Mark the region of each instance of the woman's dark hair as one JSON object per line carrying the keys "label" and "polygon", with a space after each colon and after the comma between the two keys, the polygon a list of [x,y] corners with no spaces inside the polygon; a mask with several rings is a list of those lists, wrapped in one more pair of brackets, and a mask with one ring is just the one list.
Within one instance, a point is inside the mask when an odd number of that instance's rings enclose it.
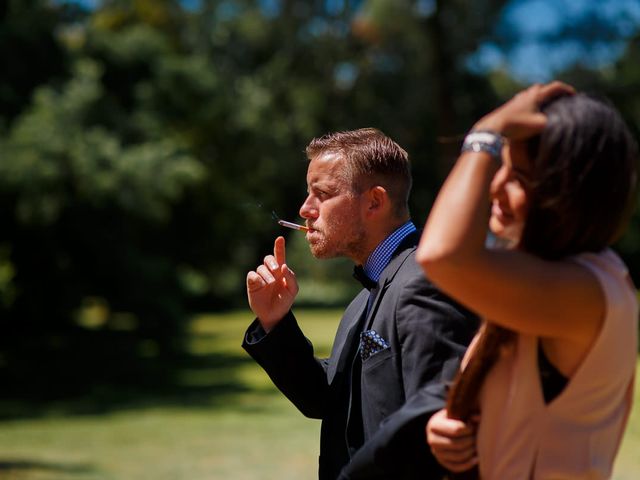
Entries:
{"label": "woman's dark hair", "polygon": [[[532,186],[528,192],[529,211],[519,248],[546,259],[556,259],[586,251],[600,251],[616,240],[626,226],[635,203],[638,146],[618,112],[606,102],[583,94],[556,98],[541,108],[549,120],[541,135],[529,141],[528,152],[531,162],[531,174]],[[465,420],[476,411],[478,394],[487,374],[500,356],[501,349],[513,342],[514,332],[491,323],[486,323],[477,341],[473,360],[456,378],[449,393],[447,407],[450,417]],[[477,468],[462,475],[452,475],[458,479],[477,478]]]}
{"label": "woman's dark hair", "polygon": [[555,98],[540,109],[548,118],[547,124],[541,135],[531,140],[528,146],[531,163],[531,187],[528,193],[529,211],[519,247],[543,258],[556,259],[586,251],[599,252],[617,239],[627,225],[634,204],[637,176],[637,145],[620,115],[608,102],[583,94]]}

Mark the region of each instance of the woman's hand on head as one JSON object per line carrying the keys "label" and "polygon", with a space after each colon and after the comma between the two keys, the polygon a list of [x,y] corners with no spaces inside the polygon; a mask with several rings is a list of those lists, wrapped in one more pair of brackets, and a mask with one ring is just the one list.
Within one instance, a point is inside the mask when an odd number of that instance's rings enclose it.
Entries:
{"label": "woman's hand on head", "polygon": [[499,133],[512,140],[522,140],[538,134],[546,126],[546,116],[540,112],[540,106],[554,97],[575,94],[575,88],[563,82],[555,81],[547,84],[535,84],[519,93],[507,102],[478,121],[474,126],[473,130],[489,130]]}
{"label": "woman's hand on head", "polygon": [[434,414],[427,423],[426,430],[427,441],[434,456],[439,463],[451,472],[465,472],[477,464],[476,441],[477,417],[466,423],[462,421],[449,418],[446,409],[442,409]]}

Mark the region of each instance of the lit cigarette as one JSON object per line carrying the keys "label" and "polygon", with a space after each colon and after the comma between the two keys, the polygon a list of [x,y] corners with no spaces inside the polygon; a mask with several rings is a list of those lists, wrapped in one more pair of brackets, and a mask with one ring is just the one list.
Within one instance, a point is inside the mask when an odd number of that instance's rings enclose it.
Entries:
{"label": "lit cigarette", "polygon": [[305,231],[306,232],[310,230],[308,227],[294,223],[283,220],[278,220],[277,223],[282,226],[288,228],[301,231]]}

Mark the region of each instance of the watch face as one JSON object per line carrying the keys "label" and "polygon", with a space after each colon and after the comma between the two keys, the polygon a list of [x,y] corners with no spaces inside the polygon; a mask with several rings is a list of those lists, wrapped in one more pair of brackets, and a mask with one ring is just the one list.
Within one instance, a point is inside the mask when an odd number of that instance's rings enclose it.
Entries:
{"label": "watch face", "polygon": [[468,151],[472,151],[476,153],[484,151],[486,152],[496,159],[500,159],[502,147],[502,138],[500,135],[490,132],[472,132],[466,136],[463,143],[462,152]]}

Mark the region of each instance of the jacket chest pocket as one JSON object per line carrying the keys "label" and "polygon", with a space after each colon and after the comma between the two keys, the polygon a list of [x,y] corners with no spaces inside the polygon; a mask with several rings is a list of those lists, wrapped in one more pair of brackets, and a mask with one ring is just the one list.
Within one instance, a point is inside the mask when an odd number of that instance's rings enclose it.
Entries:
{"label": "jacket chest pocket", "polygon": [[362,364],[361,384],[362,388],[362,410],[365,433],[365,438],[369,438],[379,427],[381,422],[403,404],[404,398],[402,383],[398,373],[398,353],[388,347],[369,356]]}

